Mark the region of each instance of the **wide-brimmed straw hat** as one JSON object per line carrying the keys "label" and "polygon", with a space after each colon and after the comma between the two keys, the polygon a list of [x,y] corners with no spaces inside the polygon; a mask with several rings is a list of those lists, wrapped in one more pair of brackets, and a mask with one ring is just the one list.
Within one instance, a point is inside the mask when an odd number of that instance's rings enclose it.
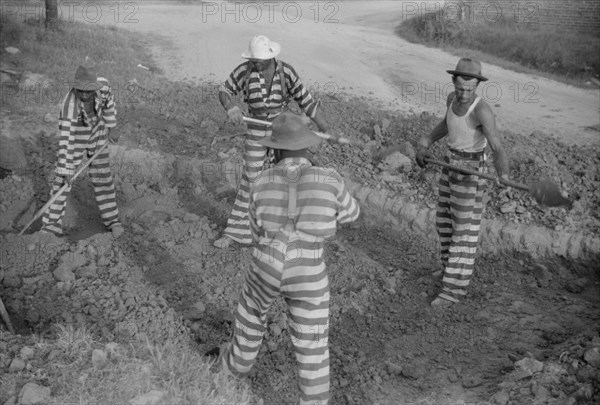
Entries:
{"label": "wide-brimmed straw hat", "polygon": [[98,81],[97,76],[93,68],[87,68],[80,65],[77,69],[75,75],[75,83],[73,87],[76,89],[86,91],[96,91],[100,89],[102,85]]}
{"label": "wide-brimmed straw hat", "polygon": [[458,62],[455,70],[447,70],[447,72],[453,75],[457,75],[469,77],[476,78],[482,81],[487,81],[488,79],[481,75],[482,71],[482,66],[479,61],[468,58],[461,58]]}
{"label": "wide-brimmed straw hat", "polygon": [[256,59],[265,60],[273,58],[277,56],[281,52],[281,47],[279,43],[271,41],[270,39],[263,35],[259,35],[252,38],[248,46],[248,50],[242,53],[242,57],[248,59]]}
{"label": "wide-brimmed straw hat", "polygon": [[272,134],[258,141],[261,145],[275,149],[288,150],[300,150],[309,148],[320,144],[321,138],[309,129],[300,116],[290,112],[284,112],[272,121]]}

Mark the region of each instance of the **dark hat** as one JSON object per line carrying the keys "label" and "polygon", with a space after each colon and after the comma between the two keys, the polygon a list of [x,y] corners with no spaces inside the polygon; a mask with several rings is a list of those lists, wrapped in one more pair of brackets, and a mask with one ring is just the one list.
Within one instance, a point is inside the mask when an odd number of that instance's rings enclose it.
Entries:
{"label": "dark hat", "polygon": [[295,114],[290,112],[284,112],[274,119],[272,123],[272,135],[263,138],[257,142],[261,145],[275,149],[288,150],[300,150],[321,144],[321,138],[309,129],[302,119],[302,118]]}
{"label": "dark hat", "polygon": [[80,65],[77,69],[75,75],[75,83],[73,87],[76,89],[86,91],[96,91],[101,88],[101,84],[98,82],[96,72],[91,68],[87,68]]}
{"label": "dark hat", "polygon": [[487,81],[488,79],[481,75],[482,67],[481,63],[479,61],[468,58],[461,58],[458,62],[455,70],[447,70],[447,72],[453,75],[457,75],[471,77],[476,78],[482,81]]}

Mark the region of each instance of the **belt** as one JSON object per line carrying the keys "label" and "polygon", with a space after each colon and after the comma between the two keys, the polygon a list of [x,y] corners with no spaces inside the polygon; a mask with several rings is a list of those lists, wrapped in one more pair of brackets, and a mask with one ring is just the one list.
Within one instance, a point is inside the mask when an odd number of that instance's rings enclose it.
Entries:
{"label": "belt", "polygon": [[461,151],[454,149],[450,148],[451,153],[460,157],[474,160],[478,160],[483,156],[484,152],[485,151],[473,152],[469,152]]}
{"label": "belt", "polygon": [[286,107],[284,106],[280,106],[278,107],[271,107],[257,108],[253,108],[249,107],[249,112],[253,115],[263,115],[283,112]]}
{"label": "belt", "polygon": [[271,243],[278,233],[285,235],[288,239],[288,243],[291,243],[297,240],[301,240],[307,242],[321,243],[324,242],[325,238],[318,236],[306,233],[300,230],[290,231],[283,227],[276,231],[265,230],[264,234],[265,235],[259,238],[259,244],[267,244]]}

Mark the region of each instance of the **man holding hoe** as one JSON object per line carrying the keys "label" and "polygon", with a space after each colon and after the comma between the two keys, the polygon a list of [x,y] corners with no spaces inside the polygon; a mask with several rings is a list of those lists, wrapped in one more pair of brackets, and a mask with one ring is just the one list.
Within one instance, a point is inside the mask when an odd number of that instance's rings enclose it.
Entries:
{"label": "man holding hoe", "polygon": [[[242,91],[244,95],[244,100],[247,104],[250,117],[264,121],[271,121],[287,109],[287,105],[290,97],[296,101],[303,112],[314,121],[322,132],[328,132],[329,130],[318,104],[304,86],[296,72],[292,66],[276,58],[282,49],[278,43],[271,41],[264,35],[252,37],[247,51],[241,56],[248,60],[237,66],[220,88],[219,99],[229,118],[234,124],[242,124],[244,117],[241,109],[235,104],[233,97]],[[233,241],[243,244],[250,244],[252,240],[248,220],[249,185],[260,177],[268,149],[257,141],[271,134],[271,128],[264,125],[249,122],[245,144],[243,173],[236,199],[223,236],[213,243],[217,248],[227,248]]]}
{"label": "man holding hoe", "polygon": [[[60,237],[63,233],[62,222],[75,171],[86,154],[89,159],[98,152],[107,142],[116,143],[119,137],[117,132],[111,131],[116,125],[116,112],[113,94],[106,79],[97,77],[93,69],[80,66],[76,69],[74,85],[64,99],[59,118],[59,128],[60,134],[58,156],[52,192],[53,196],[66,184],[67,186],[43,214],[42,220],[43,224],[41,231],[55,234]],[[95,198],[105,227],[111,231],[114,237],[119,237],[124,231],[119,216],[108,151],[104,148],[91,163],[89,174],[94,188]]]}
{"label": "man holding hoe", "polygon": [[[509,171],[507,159],[503,148],[497,136],[495,117],[489,105],[475,93],[479,82],[489,80],[481,75],[481,62],[467,58],[460,58],[455,70],[447,70],[452,76],[455,91],[448,95],[446,116],[434,129],[431,133],[421,138],[418,144],[420,148],[416,156],[417,164],[423,168],[433,156],[427,149],[435,142],[445,137],[448,147],[444,162],[482,173],[486,171],[484,149],[488,144],[492,150],[494,165],[498,176],[507,180]],[[439,193],[436,217],[436,225],[441,245],[441,257],[444,267],[442,283],[443,291],[431,302],[431,306],[450,306],[466,295],[466,290],[473,274],[474,262],[478,244],[481,219],[483,211],[483,195],[486,181],[481,177],[465,174],[444,167],[439,183]]]}

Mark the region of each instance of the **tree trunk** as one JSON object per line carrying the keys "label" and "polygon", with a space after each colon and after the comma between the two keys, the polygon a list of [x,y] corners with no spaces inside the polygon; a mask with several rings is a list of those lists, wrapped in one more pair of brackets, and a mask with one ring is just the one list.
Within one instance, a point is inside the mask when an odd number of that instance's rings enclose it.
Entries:
{"label": "tree trunk", "polygon": [[45,0],[45,4],[46,14],[45,24],[46,28],[55,26],[58,20],[58,9],[57,0]]}

